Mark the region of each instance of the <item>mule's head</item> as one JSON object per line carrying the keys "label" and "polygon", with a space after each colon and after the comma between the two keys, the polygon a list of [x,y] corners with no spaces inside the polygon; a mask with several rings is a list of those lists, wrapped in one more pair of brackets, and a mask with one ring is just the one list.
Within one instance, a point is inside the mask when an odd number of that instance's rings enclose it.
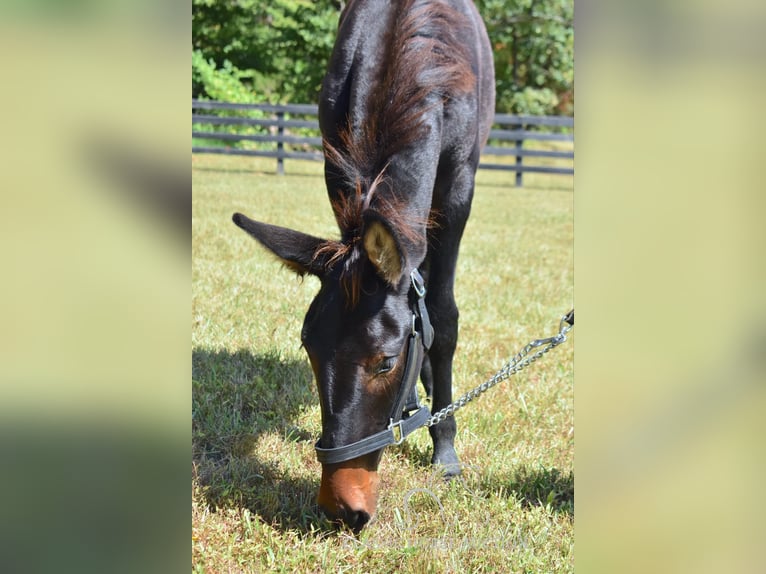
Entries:
{"label": "mule's head", "polygon": [[[345,446],[385,429],[401,384],[407,353],[407,340],[412,328],[412,313],[408,299],[410,266],[402,240],[384,220],[371,214],[364,219],[363,229],[356,239],[345,243],[327,241],[292,230],[256,222],[240,214],[235,214],[232,220],[297,272],[313,274],[321,280],[321,287],[306,313],[301,336],[302,343],[308,354],[318,388],[322,417],[321,448],[326,449]],[[356,458],[335,464],[323,464],[318,503],[327,515],[358,531],[373,517],[377,502],[378,480],[377,470],[382,449]]]}

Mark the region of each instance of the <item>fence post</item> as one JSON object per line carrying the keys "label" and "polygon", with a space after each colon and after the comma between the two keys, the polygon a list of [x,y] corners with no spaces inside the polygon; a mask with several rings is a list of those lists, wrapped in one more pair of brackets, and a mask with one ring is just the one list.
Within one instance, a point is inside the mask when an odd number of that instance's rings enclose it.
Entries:
{"label": "fence post", "polygon": [[523,146],[523,140],[516,140],[515,144],[517,152],[515,165],[517,167],[515,175],[515,187],[522,187],[523,183],[522,178],[523,178],[521,168],[523,161],[523,156],[519,153]]}
{"label": "fence post", "polygon": [[284,157],[283,159],[284,147],[282,137],[284,134],[284,127],[283,123],[284,117],[284,113],[285,112],[281,111],[276,112],[278,124],[277,132],[279,139],[277,143],[277,151],[278,155],[277,160],[277,175],[284,175]]}

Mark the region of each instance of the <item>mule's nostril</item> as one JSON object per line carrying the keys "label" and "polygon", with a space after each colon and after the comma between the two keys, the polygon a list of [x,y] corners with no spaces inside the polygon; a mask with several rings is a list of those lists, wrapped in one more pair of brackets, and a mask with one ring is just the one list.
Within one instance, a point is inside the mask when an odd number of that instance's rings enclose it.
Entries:
{"label": "mule's nostril", "polygon": [[371,516],[366,510],[353,510],[341,508],[337,514],[330,512],[323,507],[320,507],[327,517],[335,522],[338,527],[345,525],[357,534],[361,531],[366,524],[370,521]]}
{"label": "mule's nostril", "polygon": [[354,510],[348,512],[347,516],[345,517],[344,521],[355,533],[359,533],[362,529],[370,520],[370,514],[363,510],[353,511]]}

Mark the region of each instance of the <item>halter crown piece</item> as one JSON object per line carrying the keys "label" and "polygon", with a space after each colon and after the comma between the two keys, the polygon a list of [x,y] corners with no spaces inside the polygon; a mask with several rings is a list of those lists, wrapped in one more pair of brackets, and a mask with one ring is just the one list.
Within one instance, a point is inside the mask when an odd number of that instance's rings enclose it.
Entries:
{"label": "halter crown piece", "polygon": [[410,292],[413,296],[412,311],[412,330],[407,342],[407,357],[401,385],[390,414],[388,428],[348,445],[332,448],[321,448],[318,440],[315,446],[318,462],[325,464],[332,464],[347,461],[381,449],[387,446],[401,444],[407,436],[425,424],[430,416],[429,408],[419,404],[416,385],[419,375],[419,369],[424,354],[431,346],[434,336],[434,330],[430,322],[424,299],[426,292],[425,283],[417,268],[411,272],[411,287]]}

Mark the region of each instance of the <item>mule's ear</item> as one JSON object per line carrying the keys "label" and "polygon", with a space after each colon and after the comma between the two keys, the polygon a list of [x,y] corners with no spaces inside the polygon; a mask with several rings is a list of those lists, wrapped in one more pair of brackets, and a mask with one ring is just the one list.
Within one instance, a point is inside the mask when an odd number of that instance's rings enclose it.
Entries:
{"label": "mule's ear", "polygon": [[405,263],[400,244],[386,224],[377,219],[368,220],[364,230],[363,242],[368,258],[376,269],[380,277],[392,286],[398,285],[403,273]]}
{"label": "mule's ear", "polygon": [[317,249],[326,241],[301,232],[252,220],[244,215],[236,212],[232,218],[234,223],[253,237],[265,247],[282,260],[285,265],[300,274],[310,273],[321,277],[325,270],[322,262],[317,260],[315,256]]}

